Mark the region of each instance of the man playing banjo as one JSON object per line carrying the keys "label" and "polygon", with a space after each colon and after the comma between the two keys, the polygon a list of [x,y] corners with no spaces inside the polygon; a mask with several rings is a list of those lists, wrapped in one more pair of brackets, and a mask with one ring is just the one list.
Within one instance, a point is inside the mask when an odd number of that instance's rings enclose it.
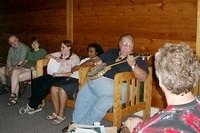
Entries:
{"label": "man playing banjo", "polygon": [[[132,55],[134,47],[134,40],[132,35],[130,34],[125,34],[120,37],[118,44],[119,42],[119,48],[117,49],[111,49],[106,53],[100,55],[99,60],[94,64],[99,65],[105,62],[107,65],[112,64],[118,62],[122,60],[126,60],[127,61],[120,64],[114,66],[101,77],[98,78],[94,80],[89,80],[87,84],[82,87],[79,92],[76,100],[75,109],[73,113],[73,118],[72,122],[78,124],[92,124],[96,121],[101,121],[106,113],[113,105],[113,92],[114,80],[113,80],[116,73],[128,71],[132,71],[138,80],[143,81],[147,78],[148,72],[148,67],[144,60],[140,58],[136,58]],[[123,98],[125,102],[125,99],[126,89],[124,84],[123,91]]]}

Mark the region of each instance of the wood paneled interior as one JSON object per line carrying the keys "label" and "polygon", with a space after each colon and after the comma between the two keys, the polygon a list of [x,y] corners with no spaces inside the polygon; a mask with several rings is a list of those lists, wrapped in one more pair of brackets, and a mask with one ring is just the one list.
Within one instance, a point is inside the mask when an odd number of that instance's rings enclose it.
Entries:
{"label": "wood paneled interior", "polygon": [[[160,47],[166,42],[188,42],[191,47],[195,50],[197,11],[197,0],[74,0],[73,16],[73,33],[75,44],[74,48],[75,52],[81,55],[86,55],[86,47],[89,42],[101,42],[105,50],[109,49],[111,47],[116,47],[119,36],[123,33],[129,32],[135,35],[136,51],[143,52],[148,52],[155,53],[159,47]],[[42,47],[46,48],[50,52],[55,51],[59,49],[60,41],[66,38],[66,0],[48,0],[44,1],[40,0],[39,1],[29,0],[30,1],[22,0],[15,1],[11,0],[2,0],[0,6],[0,51],[1,49],[0,57],[6,57],[8,48],[7,41],[9,34],[13,33],[19,35],[22,41],[28,44],[30,37],[34,35],[39,37]],[[153,96],[153,104],[157,105],[157,101],[162,101],[163,95],[159,94],[160,89],[158,91],[155,86],[152,91],[159,95]]]}
{"label": "wood paneled interior", "polygon": [[105,49],[116,46],[119,36],[123,33],[128,32],[132,33],[135,37],[136,43],[136,47],[137,51],[147,51],[154,52],[167,41],[171,41],[170,40],[179,42],[182,41],[190,41],[191,47],[195,49],[195,45],[196,23],[196,0],[122,0],[100,0],[102,1],[94,0],[75,0],[74,3],[74,40],[80,45],[77,45],[77,49],[83,49],[89,42],[93,41],[97,41],[102,43]]}
{"label": "wood paneled interior", "polygon": [[10,34],[15,34],[19,36],[22,42],[29,44],[29,41],[32,36],[37,36],[39,39],[41,43],[42,47],[46,48],[49,52],[57,50],[60,48],[60,41],[66,38],[66,8],[65,0],[53,1],[55,0],[41,1],[43,0],[36,1],[32,0],[26,1],[28,0],[20,0],[16,1],[10,0],[3,0],[5,1],[1,1],[0,8],[0,48],[2,52],[0,54],[1,57],[6,57],[7,53],[8,46],[7,43],[7,39]]}

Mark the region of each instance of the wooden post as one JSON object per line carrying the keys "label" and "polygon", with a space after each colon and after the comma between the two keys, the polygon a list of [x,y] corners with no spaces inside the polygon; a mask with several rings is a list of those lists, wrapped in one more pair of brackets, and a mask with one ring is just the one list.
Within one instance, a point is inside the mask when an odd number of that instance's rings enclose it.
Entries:
{"label": "wooden post", "polygon": [[66,39],[68,39],[72,41],[73,41],[73,0],[66,0]]}
{"label": "wooden post", "polygon": [[[197,23],[196,38],[196,53],[199,59],[200,59],[200,0],[197,0]],[[196,91],[198,92],[194,92],[198,95],[199,95],[200,84],[200,80],[198,83],[198,85]]]}

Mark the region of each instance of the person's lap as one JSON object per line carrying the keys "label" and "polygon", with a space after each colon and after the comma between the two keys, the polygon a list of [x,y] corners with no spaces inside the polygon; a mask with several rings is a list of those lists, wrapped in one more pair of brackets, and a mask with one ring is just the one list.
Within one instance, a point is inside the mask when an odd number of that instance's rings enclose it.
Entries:
{"label": "person's lap", "polygon": [[78,92],[79,85],[78,80],[78,79],[73,78],[69,77],[69,78],[59,80],[59,81],[54,83],[53,86],[55,86],[63,89],[66,93],[70,99],[75,99],[74,95]]}
{"label": "person's lap", "polygon": [[[76,118],[76,115],[80,115],[80,111],[83,110],[83,108],[86,108],[86,110],[84,109],[84,114],[81,114],[83,118],[78,121],[82,123],[80,124],[93,124],[93,122],[97,121],[101,121],[108,110],[112,107],[113,103],[113,93],[114,81],[105,77],[102,77],[96,80],[92,80],[88,81],[87,85],[80,89],[80,91],[78,94],[75,109],[73,116]],[[122,100],[125,101],[125,97],[124,97],[126,93],[126,86],[124,83],[122,86],[122,91],[123,95],[122,96]],[[94,100],[93,98],[90,98],[90,93],[94,95],[95,96]],[[82,106],[84,105],[85,107]]]}

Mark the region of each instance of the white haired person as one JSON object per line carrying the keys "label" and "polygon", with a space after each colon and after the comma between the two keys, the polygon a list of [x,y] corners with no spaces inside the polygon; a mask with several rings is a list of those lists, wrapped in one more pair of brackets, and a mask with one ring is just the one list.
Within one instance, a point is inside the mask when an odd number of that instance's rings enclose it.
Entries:
{"label": "white haired person", "polygon": [[199,79],[200,73],[200,66],[199,62],[196,57],[193,53],[192,49],[187,45],[183,44],[171,44],[167,43],[165,46],[159,49],[155,56],[155,66],[156,74],[159,80],[159,84],[163,91],[165,95],[167,102],[168,106],[162,111],[156,114],[148,120],[143,122],[140,120],[133,118],[129,118],[124,124],[121,133],[200,133],[200,97],[195,97],[192,92],[192,91]]}

